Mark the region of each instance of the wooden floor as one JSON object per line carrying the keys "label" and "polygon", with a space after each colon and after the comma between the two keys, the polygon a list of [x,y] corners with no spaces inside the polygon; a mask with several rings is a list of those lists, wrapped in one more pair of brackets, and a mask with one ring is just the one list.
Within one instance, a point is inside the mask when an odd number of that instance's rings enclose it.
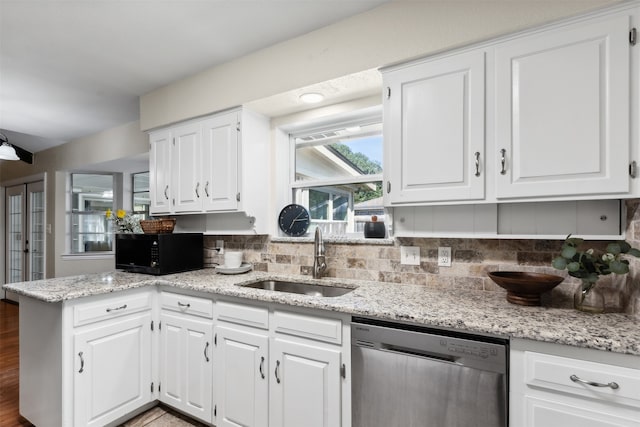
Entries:
{"label": "wooden floor", "polygon": [[[35,427],[19,415],[19,343],[18,326],[19,322],[18,305],[0,299],[0,427],[19,427],[24,426]],[[204,427],[204,425],[181,415],[164,406],[157,406],[122,425],[128,427],[187,427],[191,426]]]}
{"label": "wooden floor", "polygon": [[18,306],[0,299],[0,427],[32,426],[33,425],[19,415],[19,396],[18,392],[19,376],[19,350],[18,327]]}

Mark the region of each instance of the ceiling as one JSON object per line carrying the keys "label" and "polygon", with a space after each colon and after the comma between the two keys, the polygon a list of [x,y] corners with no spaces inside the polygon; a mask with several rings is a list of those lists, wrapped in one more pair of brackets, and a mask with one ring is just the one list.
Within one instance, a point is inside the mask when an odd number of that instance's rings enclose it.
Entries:
{"label": "ceiling", "polygon": [[[34,152],[139,119],[138,97],[168,83],[277,43],[312,31],[375,7],[390,0],[53,0],[0,0],[0,130],[6,134],[11,143]],[[365,93],[372,83],[364,77],[346,82],[360,92]],[[285,105],[292,98],[290,94],[271,100],[280,112],[290,112]],[[339,81],[331,85],[338,90],[345,82]],[[375,84],[377,75],[370,74]]]}

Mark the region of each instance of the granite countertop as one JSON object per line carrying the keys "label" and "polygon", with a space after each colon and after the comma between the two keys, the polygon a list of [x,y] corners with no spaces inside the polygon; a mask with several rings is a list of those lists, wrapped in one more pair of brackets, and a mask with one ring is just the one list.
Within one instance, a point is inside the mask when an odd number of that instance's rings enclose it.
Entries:
{"label": "granite countertop", "polygon": [[[592,315],[569,309],[518,306],[507,302],[504,293],[466,290],[436,290],[417,285],[405,285],[325,278],[318,281],[305,276],[288,276],[257,272],[235,275],[219,275],[212,269],[201,270],[158,277],[119,271],[9,284],[2,287],[19,294],[52,303],[146,286],[162,285],[208,293],[338,312],[427,325],[506,337],[521,338],[636,355],[640,355],[640,318],[623,314],[608,314]],[[247,288],[237,286],[262,279],[275,279],[355,287],[354,291],[338,297],[319,297]]]}

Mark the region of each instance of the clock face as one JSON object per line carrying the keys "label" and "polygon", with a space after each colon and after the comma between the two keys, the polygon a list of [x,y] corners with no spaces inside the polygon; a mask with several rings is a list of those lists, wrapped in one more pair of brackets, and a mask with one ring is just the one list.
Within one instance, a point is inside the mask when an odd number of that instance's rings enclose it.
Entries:
{"label": "clock face", "polygon": [[286,234],[292,236],[300,236],[306,233],[310,224],[310,217],[309,213],[305,207],[297,204],[291,204],[284,207],[280,213],[278,220],[280,229]]}

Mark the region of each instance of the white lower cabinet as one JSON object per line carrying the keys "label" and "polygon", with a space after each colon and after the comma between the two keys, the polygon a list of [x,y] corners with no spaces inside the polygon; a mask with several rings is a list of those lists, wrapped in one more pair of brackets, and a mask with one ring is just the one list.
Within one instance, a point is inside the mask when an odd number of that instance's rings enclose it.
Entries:
{"label": "white lower cabinet", "polygon": [[163,310],[160,316],[160,347],[159,351],[160,365],[160,381],[159,385],[160,401],[200,420],[211,423],[213,419],[213,327],[212,320]]}
{"label": "white lower cabinet", "polygon": [[513,340],[511,349],[510,396],[510,425],[521,427],[545,427],[552,426],[575,427],[640,427],[640,370],[635,356],[612,354],[602,351],[571,348],[566,346],[527,342],[523,340]]}
{"label": "white lower cabinet", "polygon": [[218,427],[268,427],[268,405],[269,381],[267,377],[269,368],[268,351],[268,331],[254,330],[235,325],[218,324],[216,328],[217,338],[217,349],[216,402],[217,414],[216,419]]}
{"label": "white lower cabinet", "polygon": [[218,304],[218,312],[216,358],[217,362],[216,387],[217,425],[227,427],[245,426],[250,427],[350,427],[349,382],[346,372],[349,348],[342,344],[348,342],[348,320],[294,311],[283,311],[271,306],[250,306],[223,301]]}
{"label": "white lower cabinet", "polygon": [[341,426],[341,403],[342,399],[341,386],[341,367],[342,353],[340,347],[330,346],[308,342],[303,343],[277,337],[271,343],[271,358],[274,371],[270,389],[270,425],[280,427],[297,426],[314,427]]}
{"label": "white lower cabinet", "polygon": [[151,331],[149,326],[151,322],[151,312],[125,317],[116,321],[99,322],[93,327],[85,328],[74,336],[75,371],[74,380],[74,426],[102,426],[123,416],[152,400],[151,381]]}

